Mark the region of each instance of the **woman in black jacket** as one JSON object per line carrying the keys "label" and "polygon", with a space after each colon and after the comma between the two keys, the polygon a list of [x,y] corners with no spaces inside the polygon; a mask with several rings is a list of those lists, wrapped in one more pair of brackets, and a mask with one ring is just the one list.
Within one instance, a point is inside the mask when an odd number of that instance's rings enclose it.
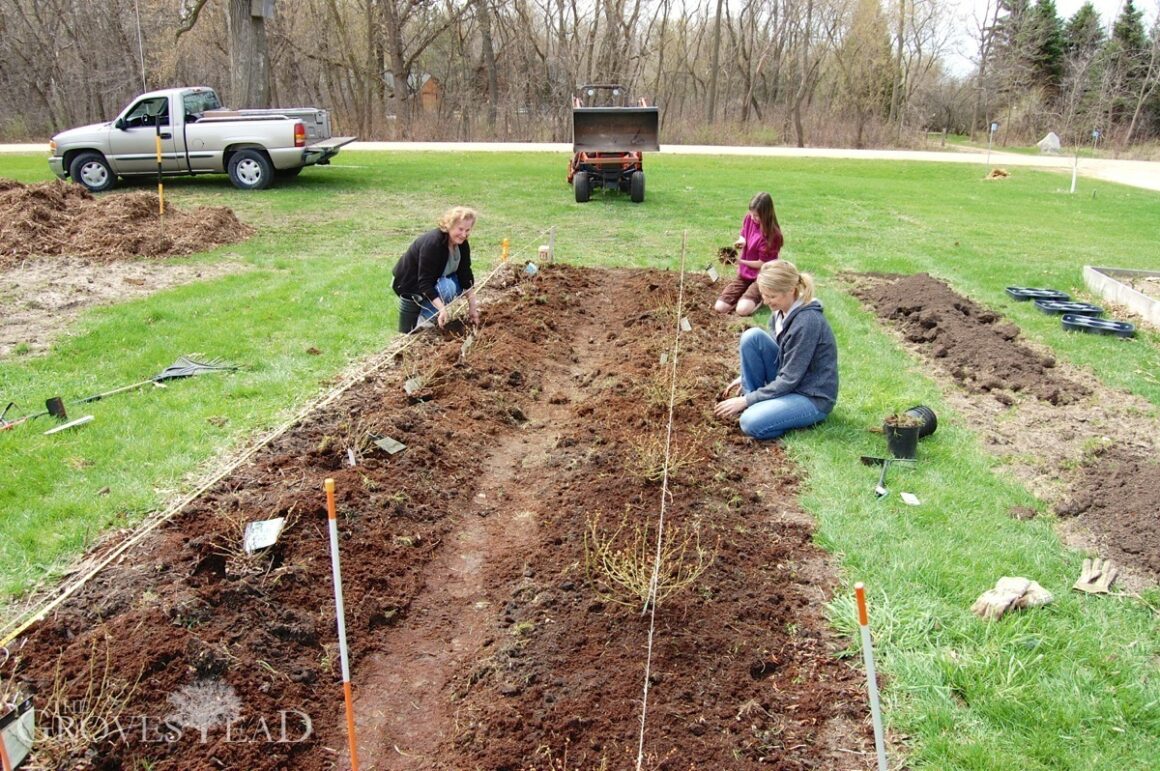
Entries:
{"label": "woman in black jacket", "polygon": [[468,237],[476,221],[476,212],[468,207],[457,206],[447,210],[438,221],[437,228],[422,235],[413,242],[394,268],[393,290],[399,297],[399,332],[408,333],[417,327],[420,317],[427,319],[437,315],[437,324],[442,328],[447,322],[447,305],[461,294],[466,293],[469,305],[468,316],[472,323],[479,323],[479,312],[473,289],[474,281],[471,265]]}

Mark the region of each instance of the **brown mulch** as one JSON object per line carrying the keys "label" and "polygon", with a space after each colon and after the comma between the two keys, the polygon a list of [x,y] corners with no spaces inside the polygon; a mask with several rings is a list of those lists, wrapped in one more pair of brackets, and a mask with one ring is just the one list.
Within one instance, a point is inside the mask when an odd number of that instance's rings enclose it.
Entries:
{"label": "brown mulch", "polygon": [[0,178],[0,270],[11,267],[23,260],[40,256],[71,256],[105,261],[135,257],[167,257],[203,251],[218,245],[239,242],[253,233],[253,229],[239,221],[230,209],[223,207],[200,207],[187,212],[167,203],[165,215],[160,215],[157,192],[141,191],[93,195],[81,186],[58,180],[28,185]]}

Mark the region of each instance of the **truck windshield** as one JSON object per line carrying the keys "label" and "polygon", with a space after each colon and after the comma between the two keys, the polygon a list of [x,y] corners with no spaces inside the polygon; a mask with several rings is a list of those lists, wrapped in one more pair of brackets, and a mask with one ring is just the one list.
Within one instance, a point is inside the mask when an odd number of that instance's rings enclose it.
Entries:
{"label": "truck windshield", "polygon": [[165,125],[169,125],[168,100],[165,96],[143,100],[135,105],[125,118],[125,127],[135,127]]}

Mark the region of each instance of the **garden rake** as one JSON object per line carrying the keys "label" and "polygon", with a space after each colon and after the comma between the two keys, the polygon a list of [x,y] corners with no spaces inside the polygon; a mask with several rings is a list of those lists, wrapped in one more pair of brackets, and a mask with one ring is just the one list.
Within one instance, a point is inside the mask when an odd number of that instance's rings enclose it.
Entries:
{"label": "garden rake", "polygon": [[220,363],[218,359],[212,359],[208,361],[198,361],[182,355],[176,362],[152,378],[81,399],[76,403],[87,403],[96,401],[115,394],[139,388],[152,383],[158,385],[165,380],[187,377],[214,371],[229,371],[236,370],[237,366]]}

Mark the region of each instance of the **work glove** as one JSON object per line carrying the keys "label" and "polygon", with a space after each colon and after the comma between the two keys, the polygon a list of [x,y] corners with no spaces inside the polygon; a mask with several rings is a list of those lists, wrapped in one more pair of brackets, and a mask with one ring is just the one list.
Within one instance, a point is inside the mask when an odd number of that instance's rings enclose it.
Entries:
{"label": "work glove", "polygon": [[989,589],[980,596],[971,607],[971,611],[985,620],[998,620],[1019,600],[1022,595],[1014,592],[997,589]]}
{"label": "work glove", "polygon": [[1035,581],[1022,577],[1012,577],[1004,576],[999,579],[994,588],[987,590],[972,606],[972,611],[985,620],[997,620],[1009,610],[1013,608],[1025,608],[1038,607],[1049,603],[1054,599],[1051,594]]}
{"label": "work glove", "polygon": [[1073,586],[1074,589],[1091,594],[1110,594],[1110,587],[1118,575],[1118,570],[1110,560],[1084,558],[1080,576]]}

